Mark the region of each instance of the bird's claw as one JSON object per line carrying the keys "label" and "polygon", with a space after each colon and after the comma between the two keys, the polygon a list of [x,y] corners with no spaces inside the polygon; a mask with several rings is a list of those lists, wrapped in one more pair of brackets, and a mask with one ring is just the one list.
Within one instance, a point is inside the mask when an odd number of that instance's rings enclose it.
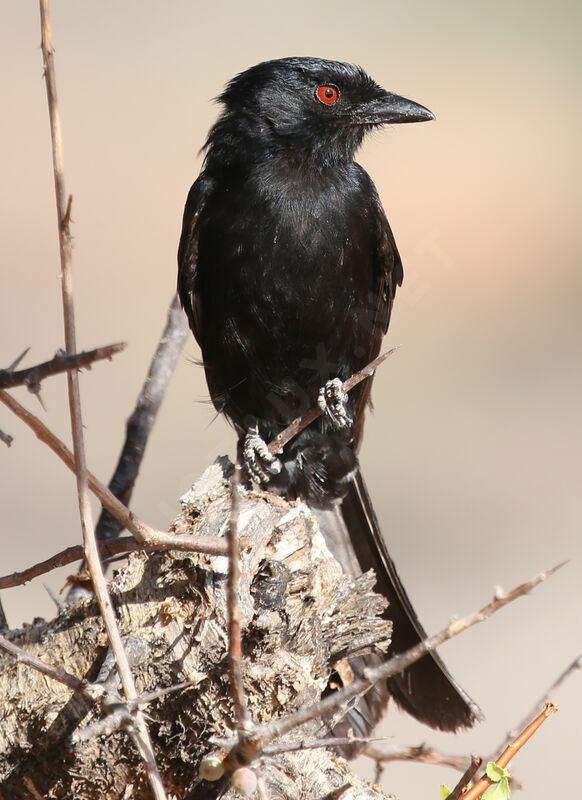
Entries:
{"label": "bird's claw", "polygon": [[326,382],[326,384],[320,388],[317,403],[323,414],[327,415],[338,429],[346,428],[352,423],[352,419],[348,413],[346,407],[348,396],[343,390],[343,385],[339,377]]}
{"label": "bird's claw", "polygon": [[248,429],[244,442],[242,453],[245,466],[252,481],[259,484],[264,484],[269,482],[271,475],[279,474],[282,468],[280,460],[269,451],[268,446],[259,433],[257,425]]}

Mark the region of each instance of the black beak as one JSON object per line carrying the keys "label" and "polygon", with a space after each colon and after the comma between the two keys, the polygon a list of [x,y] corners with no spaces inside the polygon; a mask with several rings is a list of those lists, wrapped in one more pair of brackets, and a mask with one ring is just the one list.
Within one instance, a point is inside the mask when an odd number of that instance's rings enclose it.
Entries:
{"label": "black beak", "polygon": [[433,120],[434,116],[432,112],[423,106],[408,99],[386,91],[383,96],[361,106],[357,115],[357,123],[362,124],[370,124],[375,125],[418,122]]}

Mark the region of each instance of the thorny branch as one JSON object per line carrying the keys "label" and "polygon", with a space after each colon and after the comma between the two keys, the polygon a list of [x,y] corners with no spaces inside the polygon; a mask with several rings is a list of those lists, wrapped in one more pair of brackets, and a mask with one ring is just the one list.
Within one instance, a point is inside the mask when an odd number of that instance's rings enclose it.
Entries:
{"label": "thorny branch", "polygon": [[[35,578],[73,562],[83,559],[84,555],[83,545],[76,545],[67,548],[52,556],[24,570],[0,577],[0,590],[23,585]],[[102,542],[98,544],[100,554],[102,559],[143,549],[154,552],[158,547],[144,547],[132,537],[123,537],[119,539]]]}
{"label": "thorny branch", "polygon": [[38,393],[40,382],[47,377],[68,371],[88,367],[95,361],[109,359],[126,348],[126,343],[117,343],[108,346],[104,346],[88,351],[84,351],[80,353],[70,354],[60,351],[50,360],[26,369],[16,371],[12,368],[0,369],[0,388],[6,389],[24,385],[33,393]]}
{"label": "thorny branch", "polygon": [[519,597],[524,596],[564,565],[560,564],[550,570],[544,571],[507,593],[497,593],[493,600],[478,611],[461,619],[452,622],[438,633],[425,639],[417,645],[376,667],[365,669],[362,677],[357,678],[344,688],[333,693],[317,703],[301,709],[294,713],[257,727],[252,742],[246,742],[245,755],[248,761],[248,745],[255,743],[255,758],[262,749],[279,737],[290,732],[309,721],[331,713],[343,707],[351,699],[366,692],[376,683],[396,674],[427,653],[474,625],[484,621],[499,610]]}
{"label": "thorny branch", "polygon": [[[126,698],[130,701],[138,697],[130,666],[124,648],[102,570],[96,542],[89,497],[88,472],[85,455],[78,372],[67,371],[67,379],[78,499],[85,554],[92,577],[94,589],[117,665]],[[65,346],[68,354],[77,353],[72,278],[72,263],[71,240],[69,229],[71,202],[65,191],[64,170],[60,119],[58,109],[49,6],[48,0],[40,0],[41,40],[49,113],[57,210],[61,267],[61,282],[64,318]],[[135,740],[144,763],[151,789],[157,800],[165,800],[166,795],[156,763],[152,745],[145,719],[140,710],[135,715]]]}
{"label": "thorny branch", "polygon": [[261,756],[273,756],[283,753],[300,751],[325,747],[336,748],[343,745],[364,744],[377,741],[385,741],[385,739],[379,739],[371,737],[362,737],[352,736],[340,737],[333,736],[325,738],[326,737],[305,740],[301,740],[289,742],[285,741],[269,745],[262,750]]}
{"label": "thorny branch", "polygon": [[424,744],[414,746],[398,744],[392,741],[376,740],[366,744],[362,754],[376,761],[378,766],[393,761],[411,761],[433,765],[448,766],[459,771],[465,770],[468,762],[467,756],[444,753]]}
{"label": "thorny branch", "polygon": [[[170,549],[191,552],[201,552],[213,555],[223,555],[227,553],[226,543],[221,539],[213,537],[194,537],[187,535],[176,535],[154,529],[139,519],[122,503],[92,474],[88,473],[89,488],[106,508],[110,510],[134,536],[144,550],[153,550]],[[52,451],[64,462],[71,471],[75,471],[75,460],[73,454],[60,439],[54,435],[44,423],[26,409],[7,392],[0,388],[0,400],[31,428],[39,439],[49,446]]]}

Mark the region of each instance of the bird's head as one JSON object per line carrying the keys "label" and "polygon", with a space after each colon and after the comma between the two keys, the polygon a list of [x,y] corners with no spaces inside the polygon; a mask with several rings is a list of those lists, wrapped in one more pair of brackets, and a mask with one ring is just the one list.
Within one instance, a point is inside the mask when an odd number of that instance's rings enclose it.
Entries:
{"label": "bird's head", "polygon": [[294,57],[260,63],[235,77],[218,99],[224,106],[222,115],[210,133],[205,147],[225,161],[236,160],[244,153],[247,158],[252,154],[257,157],[282,155],[319,166],[330,166],[351,161],[366,132],[381,125],[434,119],[433,114],[423,106],[385,90],[372,80],[362,68],[350,64],[316,58]]}

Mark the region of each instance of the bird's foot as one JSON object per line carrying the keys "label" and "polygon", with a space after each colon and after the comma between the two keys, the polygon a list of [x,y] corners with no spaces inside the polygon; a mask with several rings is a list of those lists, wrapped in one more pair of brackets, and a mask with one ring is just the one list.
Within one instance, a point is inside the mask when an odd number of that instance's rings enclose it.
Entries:
{"label": "bird's foot", "polygon": [[346,428],[353,422],[346,409],[348,397],[347,393],[343,393],[342,382],[338,377],[329,381],[320,389],[317,402],[322,412],[330,418],[336,428],[341,429]]}
{"label": "bird's foot", "polygon": [[260,484],[265,484],[269,482],[271,475],[276,475],[280,473],[282,468],[280,460],[269,451],[268,446],[259,434],[258,426],[254,426],[249,428],[245,437],[242,452],[244,463],[250,478],[254,482]]}

